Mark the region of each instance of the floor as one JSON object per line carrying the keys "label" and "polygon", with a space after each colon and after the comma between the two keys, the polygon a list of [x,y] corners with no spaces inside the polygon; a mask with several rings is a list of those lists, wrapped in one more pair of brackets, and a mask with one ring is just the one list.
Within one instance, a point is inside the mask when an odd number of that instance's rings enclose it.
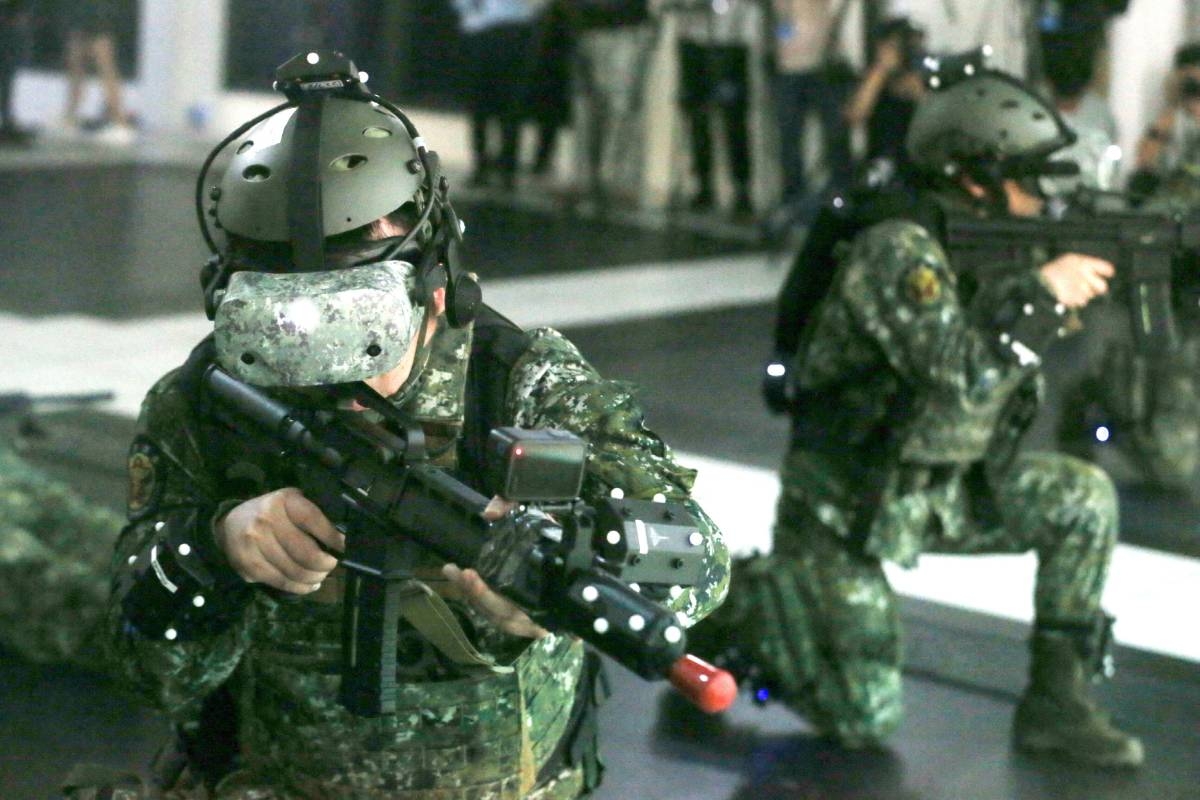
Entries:
{"label": "floor", "polygon": [[[906,723],[887,751],[847,753],[814,737],[802,720],[774,704],[759,708],[744,697],[721,718],[707,718],[683,706],[660,684],[648,684],[613,666],[615,694],[602,711],[601,730],[609,772],[598,798],[847,800],[851,798],[950,800],[1050,798],[1183,800],[1200,794],[1200,504],[1141,485],[1117,453],[1100,453],[1120,483],[1124,528],[1106,605],[1117,610],[1122,651],[1116,679],[1098,689],[1117,719],[1146,740],[1148,764],[1136,774],[1105,773],[1014,755],[1006,742],[1010,715],[1022,682],[1031,564],[1016,557],[927,560],[914,572],[892,574],[903,595],[909,654]],[[757,395],[758,368],[769,347],[773,296],[783,275],[779,260],[755,247],[747,230],[702,219],[568,213],[546,193],[527,195],[515,205],[463,191],[456,206],[468,225],[471,264],[482,279],[488,301],[524,325],[552,324],[566,331],[603,373],[639,384],[651,424],[700,474],[696,492],[738,553],[768,546],[775,467],[782,454],[787,426],[764,412]],[[197,155],[153,160],[66,151],[27,159],[0,156],[0,393],[112,390],[112,403],[43,417],[50,436],[35,447],[37,459],[99,501],[119,506],[123,493],[121,463],[139,398],[151,380],[178,362],[205,329],[196,276],[205,256],[190,204]],[[105,679],[73,668],[34,666],[0,649],[0,799],[48,799],[68,768],[81,760],[140,770],[163,736],[163,721],[122,697]],[[1053,355],[1049,401],[1028,445],[1050,447],[1058,384],[1092,358],[1095,343],[1085,335]],[[1112,315],[1095,320],[1095,329],[1113,324]]]}

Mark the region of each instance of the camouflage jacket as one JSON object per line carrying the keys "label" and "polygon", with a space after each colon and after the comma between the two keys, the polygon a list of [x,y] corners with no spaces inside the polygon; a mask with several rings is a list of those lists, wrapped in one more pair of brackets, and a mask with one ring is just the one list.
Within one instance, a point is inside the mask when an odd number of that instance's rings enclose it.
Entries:
{"label": "camouflage jacket", "polygon": [[[910,221],[891,220],[863,229],[844,251],[830,291],[807,326],[794,365],[801,398],[796,412],[789,484],[783,489],[813,509],[818,518],[846,537],[857,539],[869,554],[911,565],[934,527],[950,538],[959,535],[968,515],[986,511],[986,473],[1010,459],[1035,410],[1041,389],[1035,365],[1019,358],[1013,348],[1013,335],[995,313],[1016,301],[1025,315],[1046,319],[1061,312],[1035,272],[1020,271],[995,286],[982,287],[968,307],[942,247],[926,229]],[[1029,343],[1037,352],[1046,342]]]}
{"label": "camouflage jacket", "polygon": [[[194,719],[205,696],[225,684],[236,700],[243,770],[290,797],[358,797],[515,798],[528,794],[563,739],[576,703],[584,652],[578,640],[553,634],[534,643],[501,633],[463,607],[478,629],[480,650],[516,667],[511,673],[481,677],[425,676],[398,683],[398,714],[374,719],[352,716],[337,703],[342,598],[335,591],[284,604],[243,586],[245,601],[235,604],[228,626],[192,641],[151,640],[130,629],[118,589],[109,602],[109,639],[122,676],[130,685],[182,724]],[[675,463],[669,448],[643,425],[643,413],[630,385],[602,379],[572,344],[553,329],[539,329],[526,334],[523,348],[508,371],[500,424],[567,429],[585,438],[590,446],[582,495],[594,501],[619,486],[628,497],[651,498],[656,492],[688,502],[701,521],[708,557],[706,580],[671,603],[687,625],[709,613],[722,601],[728,583],[728,555],[717,528],[687,497],[696,473]],[[175,371],[164,377],[146,396],[131,457],[143,475],[131,520],[118,544],[113,567],[119,578],[128,561],[181,517],[178,509],[200,509],[211,518],[241,498],[218,497],[224,463],[219,463]],[[424,426],[431,444],[460,441],[471,431],[468,364],[489,355],[471,347],[482,332],[444,328],[433,339],[419,379],[395,401]],[[428,584],[459,606],[433,568]],[[453,466],[455,448],[447,449],[446,466]],[[211,537],[210,521],[199,527]]]}

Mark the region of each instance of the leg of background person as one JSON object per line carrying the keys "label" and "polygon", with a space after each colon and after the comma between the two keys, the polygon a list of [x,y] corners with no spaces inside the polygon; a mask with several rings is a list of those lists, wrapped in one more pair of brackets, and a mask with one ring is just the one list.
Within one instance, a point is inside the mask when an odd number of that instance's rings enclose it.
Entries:
{"label": "leg of background person", "polygon": [[498,52],[504,57],[493,60],[494,74],[498,73],[495,84],[499,103],[498,116],[501,140],[498,158],[498,168],[505,188],[514,188],[520,148],[522,124],[526,114],[524,102],[527,95],[532,66],[529,54],[533,30],[531,25],[505,25],[500,32]]}
{"label": "leg of background person", "polygon": [[722,47],[722,69],[720,79],[722,85],[729,87],[726,97],[722,97],[721,108],[723,115],[731,175],[735,188],[735,214],[749,214],[753,210],[750,191],[751,169],[751,158],[748,127],[749,103],[748,48],[741,46]]}
{"label": "leg of background person", "polygon": [[85,58],[86,54],[86,42],[84,34],[79,31],[68,31],[64,45],[65,63],[68,81],[67,103],[64,115],[64,122],[70,127],[77,127],[79,120],[79,113],[86,74]]}
{"label": "leg of background person", "polygon": [[780,167],[783,179],[782,202],[786,205],[801,201],[807,193],[804,158],[805,154],[805,129],[806,93],[804,76],[800,74],[781,74],[776,76],[774,86],[777,120],[779,128],[779,145]]}
{"label": "leg of background person", "polygon": [[17,126],[13,111],[13,84],[15,80],[17,65],[17,44],[14,18],[0,11],[0,132],[8,133],[16,130]]}
{"label": "leg of background person", "polygon": [[829,187],[835,191],[847,188],[851,184],[853,169],[853,159],[850,142],[850,132],[843,113],[846,101],[846,91],[841,87],[832,85],[825,80],[823,76],[814,76],[815,103],[821,120],[824,155],[829,171]]}
{"label": "leg of background person", "polygon": [[706,53],[708,49],[696,43],[684,41],[679,45],[680,67],[680,105],[688,127],[692,171],[696,180],[696,191],[688,202],[692,209],[704,209],[712,206],[714,197],[712,183],[712,150],[709,114],[709,96],[710,78]]}
{"label": "leg of background person", "polygon": [[101,33],[93,37],[87,46],[102,84],[106,106],[107,120],[110,125],[120,126],[129,124],[123,101],[121,78],[118,70],[114,35],[110,33]]}

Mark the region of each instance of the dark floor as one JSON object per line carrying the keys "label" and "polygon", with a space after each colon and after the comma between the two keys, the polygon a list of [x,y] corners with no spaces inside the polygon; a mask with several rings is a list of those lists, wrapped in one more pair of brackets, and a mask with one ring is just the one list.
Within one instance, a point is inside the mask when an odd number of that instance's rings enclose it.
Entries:
{"label": "dark floor", "polygon": [[[775,705],[759,709],[744,698],[721,719],[702,717],[675,701],[661,684],[647,684],[614,666],[615,694],[602,712],[601,729],[609,772],[598,798],[674,800],[850,800],[1020,800],[1042,798],[1109,800],[1200,798],[1200,665],[1127,650],[1116,680],[1098,689],[1119,721],[1144,738],[1149,756],[1146,768],[1134,774],[1104,773],[1011,754],[1007,728],[1024,670],[1023,625],[943,606],[909,600],[904,606],[909,656],[906,684],[908,720],[888,752],[849,753],[814,738],[800,719]],[[37,315],[67,312],[121,318],[197,309],[195,274],[204,257],[189,204],[191,171],[167,168],[123,167],[0,174],[0,227],[5,245],[0,275],[0,311]],[[622,325],[569,328],[567,333],[605,374],[640,383],[652,426],[678,449],[761,467],[774,467],[783,451],[787,425],[761,411],[757,373],[770,338],[771,308],[759,306],[692,313]],[[0,651],[0,800],[53,798],[53,786],[76,761],[93,761],[133,769],[142,768],[164,734],[161,720],[124,699],[105,679],[72,668],[35,666]],[[564,216],[462,203],[479,261],[500,278],[652,261],[689,259],[744,249],[744,245],[685,233],[664,234],[618,224],[580,223]],[[95,412],[76,412],[47,419],[50,438],[33,443],[39,459],[92,497],[115,504],[123,494],[122,456],[132,422]],[[1200,505],[1121,480],[1126,540],[1195,557],[1200,555]],[[1048,371],[1057,378],[1083,367],[1087,348],[1078,342],[1056,352]],[[1031,437],[1031,446],[1049,446],[1058,397],[1053,381],[1048,404]],[[1195,609],[1176,609],[1182,636],[1197,636]]]}

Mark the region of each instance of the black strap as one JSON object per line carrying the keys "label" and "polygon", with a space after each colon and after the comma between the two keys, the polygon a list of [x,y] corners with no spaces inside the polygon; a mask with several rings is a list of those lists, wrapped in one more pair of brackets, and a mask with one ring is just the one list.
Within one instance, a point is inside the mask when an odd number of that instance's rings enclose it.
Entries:
{"label": "black strap", "polygon": [[511,372],[517,361],[531,346],[531,338],[522,329],[487,305],[481,305],[476,317],[467,376],[463,435],[460,441],[459,464],[463,479],[479,491],[485,491],[484,478],[486,471],[486,445],[489,432],[494,428],[510,424],[505,414],[505,405]]}
{"label": "black strap", "polygon": [[287,179],[287,219],[294,263],[300,272],[324,270],[324,237],[320,153],[321,123],[326,100],[325,93],[318,93],[310,97],[305,97],[297,109],[294,122],[294,146]]}

